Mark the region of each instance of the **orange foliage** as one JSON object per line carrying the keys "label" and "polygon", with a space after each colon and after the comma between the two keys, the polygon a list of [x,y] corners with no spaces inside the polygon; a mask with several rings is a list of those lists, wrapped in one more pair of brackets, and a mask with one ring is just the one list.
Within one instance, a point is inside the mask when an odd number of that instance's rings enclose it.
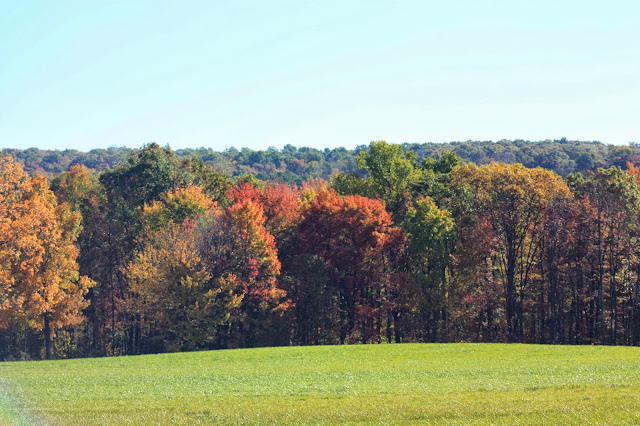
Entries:
{"label": "orange foliage", "polygon": [[276,278],[280,271],[281,265],[278,259],[274,238],[265,228],[265,218],[261,207],[250,199],[246,199],[231,206],[227,211],[228,218],[233,225],[233,232],[237,237],[239,245],[238,249],[245,257],[247,261],[240,275],[250,297],[265,301],[276,302],[286,295],[284,291],[276,287]]}
{"label": "orange foliage", "polygon": [[300,221],[301,200],[302,190],[296,187],[291,187],[282,183],[267,183],[263,189],[258,188],[246,182],[242,182],[230,189],[227,194],[233,205],[250,201],[261,207],[265,219],[264,224],[268,232],[274,236],[279,245],[287,236],[285,235]]}
{"label": "orange foliage", "polygon": [[636,184],[640,187],[640,169],[630,162],[626,162],[627,169],[627,173],[629,173],[633,178]]}
{"label": "orange foliage", "polygon": [[49,358],[51,331],[68,325],[77,324],[83,320],[82,310],[89,304],[84,297],[94,283],[88,278],[78,276],[77,249],[74,244],[79,232],[81,216],[76,212],[72,212],[67,204],[58,205],[55,196],[49,189],[45,178],[38,175],[31,178],[23,171],[22,166],[4,157],[0,163],[0,328],[21,327],[27,326],[37,330],[45,330],[45,339],[48,343],[47,354]]}

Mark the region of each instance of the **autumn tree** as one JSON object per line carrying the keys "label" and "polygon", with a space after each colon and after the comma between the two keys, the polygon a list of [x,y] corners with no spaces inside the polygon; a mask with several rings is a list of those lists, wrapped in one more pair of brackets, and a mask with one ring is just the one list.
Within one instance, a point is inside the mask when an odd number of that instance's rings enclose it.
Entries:
{"label": "autumn tree", "polygon": [[51,188],[60,203],[68,203],[72,210],[78,211],[82,211],[87,199],[95,186],[95,178],[90,174],[88,169],[82,165],[72,165],[68,171],[60,174],[53,179],[51,183]]}
{"label": "autumn tree", "polygon": [[142,221],[148,228],[156,230],[165,227],[171,222],[180,225],[188,218],[194,218],[207,212],[217,207],[216,203],[206,195],[202,187],[192,185],[185,187],[172,189],[159,199],[154,201],[150,204],[145,204],[142,213]]}
{"label": "autumn tree", "polygon": [[137,347],[142,351],[155,350],[176,350],[268,344],[271,321],[287,308],[286,294],[277,284],[280,266],[273,236],[266,231],[264,214],[260,205],[247,198],[221,210],[195,186],[169,192],[162,200],[146,207],[143,215],[149,222],[148,230],[141,238],[141,246],[132,262],[124,269],[132,294],[128,310],[136,316]]}
{"label": "autumn tree", "polygon": [[620,340],[621,325],[630,315],[619,309],[627,304],[621,302],[634,299],[634,290],[630,280],[629,272],[634,270],[636,261],[634,254],[638,249],[637,243],[638,229],[637,221],[640,208],[640,193],[635,180],[633,167],[629,174],[616,166],[609,169],[601,169],[582,175],[569,175],[568,180],[578,197],[586,201],[591,208],[592,238],[595,251],[595,264],[593,268],[597,288],[595,298],[599,301],[592,318],[597,318],[598,327],[591,327],[599,342],[613,344]]}
{"label": "autumn tree", "polygon": [[493,342],[504,341],[506,334],[506,319],[504,305],[504,287],[501,282],[499,268],[496,267],[500,246],[497,234],[487,219],[480,217],[468,217],[456,215],[455,245],[451,257],[451,291],[449,295],[449,311],[447,336],[449,340],[460,341]]}
{"label": "autumn tree", "polygon": [[560,177],[551,172],[541,169],[528,169],[519,164],[508,165],[493,163],[487,166],[480,167],[468,164],[454,170],[452,177],[454,182],[460,186],[459,191],[469,195],[469,207],[490,224],[498,239],[499,247],[497,262],[504,286],[507,329],[509,341],[524,341],[524,329],[526,294],[533,275],[540,245],[540,239],[544,216],[551,205],[572,196],[569,189]]}
{"label": "autumn tree", "polygon": [[215,343],[216,327],[228,320],[231,314],[239,305],[243,296],[238,290],[238,284],[234,275],[227,274],[214,278],[199,249],[198,227],[191,218],[180,224],[171,221],[162,228],[151,232],[145,237],[144,245],[125,271],[130,284],[130,289],[134,296],[129,301],[129,309],[136,314],[136,326],[135,347],[142,353],[147,352],[189,350],[212,347]]}
{"label": "autumn tree", "polygon": [[[341,197],[333,191],[324,189],[320,191],[310,203],[304,207],[298,233],[298,249],[302,259],[310,266],[323,262],[319,273],[327,275],[328,282],[320,287],[331,294],[337,312],[326,315],[338,317],[337,331],[339,340],[342,344],[348,340],[369,341],[378,341],[383,334],[385,325],[391,327],[387,315],[394,301],[392,295],[403,283],[398,281],[394,275],[394,258],[400,258],[405,237],[400,229],[392,225],[391,217],[380,201],[358,196]],[[327,308],[313,305],[308,307],[311,313]],[[310,269],[305,274],[314,274]],[[300,280],[302,286],[305,280]],[[321,300],[326,296],[320,295]]]}
{"label": "autumn tree", "polygon": [[[288,309],[289,303],[286,297],[286,293],[277,282],[281,267],[274,237],[265,228],[265,218],[262,207],[249,199],[237,202],[227,209],[217,226],[206,228],[206,238],[215,237],[212,232],[221,225],[226,227],[228,245],[221,251],[230,262],[218,262],[219,265],[225,268],[224,272],[220,271],[214,275],[234,274],[244,293],[241,309],[242,316],[232,323],[229,337],[244,346],[254,346],[260,341],[266,344],[268,340],[270,322],[280,313]],[[211,240],[207,239],[207,246],[211,247]],[[216,251],[221,255],[219,247]]]}
{"label": "autumn tree", "polygon": [[74,244],[80,229],[80,213],[72,212],[67,204],[59,204],[42,176],[36,175],[32,178],[25,174],[21,165],[3,157],[0,161],[0,281],[0,328],[27,327],[42,331],[45,344],[45,355],[47,359],[53,358],[52,339],[54,331],[65,326],[79,323],[84,319],[82,311],[88,304],[84,296],[94,283],[88,278],[79,276],[77,262],[78,250]]}
{"label": "autumn tree", "polygon": [[103,354],[120,354],[132,351],[134,344],[134,326],[136,322],[135,315],[126,311],[125,306],[130,295],[123,269],[131,261],[141,241],[139,237],[144,228],[143,213],[145,205],[150,205],[164,197],[171,190],[186,186],[191,183],[191,176],[170,148],[149,144],[126,161],[102,173],[99,178],[100,197],[95,200],[96,226],[93,230],[92,246],[86,255],[91,255],[92,261],[88,266],[90,276],[98,282],[98,289],[93,296],[96,313],[96,331],[100,345],[97,352]]}

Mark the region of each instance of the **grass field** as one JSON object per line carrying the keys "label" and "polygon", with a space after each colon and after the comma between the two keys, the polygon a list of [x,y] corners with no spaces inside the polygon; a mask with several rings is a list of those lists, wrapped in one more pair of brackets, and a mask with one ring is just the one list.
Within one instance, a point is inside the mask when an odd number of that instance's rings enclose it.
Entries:
{"label": "grass field", "polygon": [[480,344],[402,344],[384,345],[268,348],[76,360],[0,363],[0,409],[5,423],[85,424],[204,423],[366,423],[413,422],[514,424],[521,423],[602,423],[617,424],[640,423],[640,348]]}

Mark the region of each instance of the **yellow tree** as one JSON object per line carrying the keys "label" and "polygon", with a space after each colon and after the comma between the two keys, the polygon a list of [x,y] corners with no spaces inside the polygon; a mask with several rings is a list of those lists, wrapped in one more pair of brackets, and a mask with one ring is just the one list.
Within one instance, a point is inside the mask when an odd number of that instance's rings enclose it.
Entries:
{"label": "yellow tree", "polygon": [[72,165],[68,171],[60,174],[53,179],[50,186],[53,191],[60,202],[68,203],[73,210],[82,211],[83,204],[90,193],[95,186],[95,182],[86,166],[82,165]]}
{"label": "yellow tree", "polygon": [[538,256],[545,215],[555,205],[563,200],[570,200],[572,195],[565,182],[555,173],[541,168],[529,169],[520,164],[505,164],[493,163],[486,166],[479,167],[472,164],[466,164],[452,171],[452,179],[458,186],[459,193],[466,194],[469,199],[469,205],[480,221],[485,220],[491,227],[497,238],[498,247],[498,262],[503,280],[506,300],[506,315],[509,341],[523,340],[523,321],[525,292],[531,279]]}
{"label": "yellow tree", "polygon": [[142,248],[125,270],[134,297],[129,299],[132,311],[136,314],[139,332],[137,344],[141,352],[189,350],[210,346],[215,334],[212,330],[218,325],[226,321],[242,300],[242,295],[235,294],[237,285],[235,276],[229,274],[218,277],[213,277],[198,249],[198,230],[194,220],[188,219],[180,225],[170,221],[161,229],[148,231]]}
{"label": "yellow tree", "polygon": [[191,185],[186,187],[173,189],[168,192],[161,200],[157,200],[149,204],[145,204],[143,211],[143,222],[153,230],[164,228],[170,221],[180,225],[188,218],[192,218],[210,211],[217,208],[217,203],[207,196],[202,187]]}
{"label": "yellow tree", "polygon": [[231,338],[242,344],[250,344],[252,336],[260,334],[271,315],[286,309],[285,292],[277,287],[276,276],[281,272],[273,236],[266,231],[264,214],[260,206],[250,200],[243,200],[222,211],[195,186],[170,192],[161,201],[145,207],[143,217],[148,227],[141,240],[141,248],[134,259],[124,270],[133,296],[129,299],[130,309],[138,317],[139,337],[137,344],[140,351],[189,350],[229,345]]}
{"label": "yellow tree", "polygon": [[215,203],[196,185],[171,190],[159,200],[145,206],[142,215],[146,228],[139,240],[141,245],[135,257],[123,270],[130,286],[131,295],[126,302],[128,309],[135,317],[134,347],[140,352],[191,350],[210,346],[215,333],[210,331],[226,320],[243,299],[234,293],[238,286],[234,275],[213,277],[199,250],[199,228],[197,224],[198,217],[204,215],[218,218],[222,213]]}
{"label": "yellow tree", "polygon": [[86,277],[79,277],[77,261],[78,251],[74,244],[80,230],[81,215],[71,211],[67,204],[58,205],[56,198],[50,190],[44,177],[36,175],[32,178],[25,173],[21,165],[8,158],[1,158],[0,163],[0,328],[5,329],[29,327],[44,333],[46,359],[52,359],[52,335],[55,330],[68,325],[79,324],[83,319],[82,311],[88,304],[84,296],[94,283]]}

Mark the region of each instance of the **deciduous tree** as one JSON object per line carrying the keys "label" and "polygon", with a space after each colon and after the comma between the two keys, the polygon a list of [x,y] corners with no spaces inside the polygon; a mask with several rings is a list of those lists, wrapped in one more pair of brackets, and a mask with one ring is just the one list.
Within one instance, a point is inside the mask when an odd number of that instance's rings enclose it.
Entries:
{"label": "deciduous tree", "polygon": [[86,277],[79,277],[77,260],[78,250],[74,244],[80,229],[80,214],[72,211],[67,204],[58,205],[56,198],[50,190],[44,177],[36,175],[32,178],[25,174],[20,165],[6,158],[1,158],[0,166],[0,328],[21,327],[26,326],[43,332],[46,359],[52,359],[52,335],[55,330],[68,325],[77,324],[83,320],[82,310],[88,305],[85,296],[88,290],[94,283]]}

